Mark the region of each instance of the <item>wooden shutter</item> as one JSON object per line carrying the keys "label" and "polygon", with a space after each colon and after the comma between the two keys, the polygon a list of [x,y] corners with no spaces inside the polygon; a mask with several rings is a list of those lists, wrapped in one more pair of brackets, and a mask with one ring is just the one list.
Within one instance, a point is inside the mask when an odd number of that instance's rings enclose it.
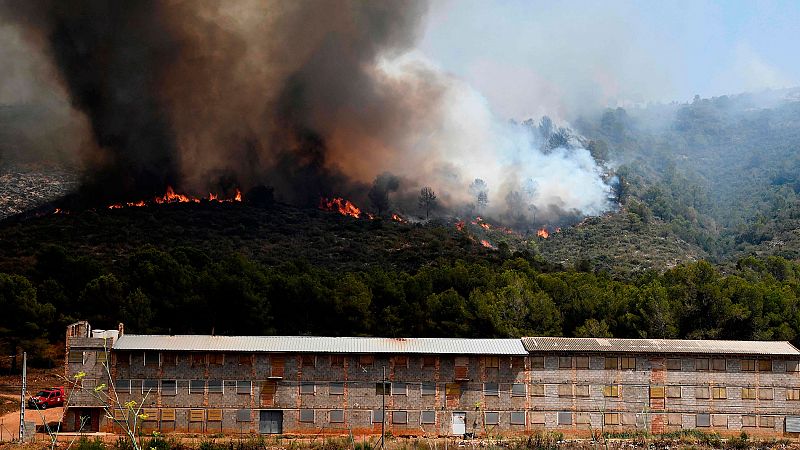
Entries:
{"label": "wooden shutter", "polygon": [[170,408],[166,409],[162,409],[161,412],[161,420],[164,421],[175,421],[176,417],[175,410],[176,409]]}
{"label": "wooden shutter", "polygon": [[217,422],[222,421],[222,409],[208,409],[207,412],[207,421],[212,422]]}
{"label": "wooden shutter", "polygon": [[262,407],[269,407],[273,406],[274,402],[274,395],[276,391],[276,386],[277,386],[275,382],[268,381],[262,383],[261,387],[260,402]]}
{"label": "wooden shutter", "polygon": [[277,378],[283,378],[284,374],[285,364],[285,357],[281,355],[275,355],[271,357],[271,376]]}

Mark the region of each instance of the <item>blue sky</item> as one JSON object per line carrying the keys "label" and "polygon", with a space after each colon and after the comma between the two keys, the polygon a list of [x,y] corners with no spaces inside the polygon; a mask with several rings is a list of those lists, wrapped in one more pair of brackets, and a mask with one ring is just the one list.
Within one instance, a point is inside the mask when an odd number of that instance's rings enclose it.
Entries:
{"label": "blue sky", "polygon": [[559,1],[433,0],[418,49],[445,70],[465,80],[487,97],[493,108],[502,116],[519,118],[545,113],[567,116],[590,107],[653,101],[689,100],[695,94],[710,96],[800,85],[800,1]]}

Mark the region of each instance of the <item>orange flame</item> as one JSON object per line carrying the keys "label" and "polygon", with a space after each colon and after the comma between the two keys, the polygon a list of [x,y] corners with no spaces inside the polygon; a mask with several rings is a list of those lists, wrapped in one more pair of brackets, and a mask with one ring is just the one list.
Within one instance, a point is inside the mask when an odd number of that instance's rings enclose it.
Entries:
{"label": "orange flame", "polygon": [[455,225],[458,231],[463,231],[464,225],[465,227],[465,223],[464,221],[460,221],[455,224]]}
{"label": "orange flame", "polygon": [[343,215],[359,218],[362,214],[361,210],[348,200],[339,197],[331,199],[321,198],[319,208],[326,211],[338,212]]}
{"label": "orange flame", "polygon": [[241,192],[237,187],[234,199],[234,201],[239,202],[243,201],[242,200],[242,194]]}
{"label": "orange flame", "polygon": [[218,199],[218,197],[217,195],[210,192],[209,191],[208,200],[209,201],[214,201]]}
{"label": "orange flame", "polygon": [[547,229],[543,227],[537,231],[537,236],[542,238],[546,239],[548,238],[550,234],[547,230]]}
{"label": "orange flame", "polygon": [[200,199],[193,197],[189,197],[183,194],[175,193],[174,189],[170,186],[168,186],[165,194],[161,197],[156,197],[155,202],[159,204],[168,203],[184,203],[193,202],[198,203]]}
{"label": "orange flame", "polygon": [[495,248],[486,240],[481,240],[481,244],[483,247],[490,248]]}
{"label": "orange flame", "polygon": [[480,226],[486,230],[490,230],[491,229],[491,225],[487,223],[484,222],[479,224],[479,226]]}
{"label": "orange flame", "polygon": [[404,218],[399,215],[395,213],[393,213],[391,217],[392,219],[393,220],[398,222],[403,223],[407,222]]}
{"label": "orange flame", "polygon": [[[172,187],[168,186],[164,195],[154,198],[152,202],[158,204],[181,203],[200,203],[202,199],[197,197],[176,193]],[[242,196],[241,191],[237,188],[234,198],[226,199],[220,199],[218,194],[209,193],[207,198],[204,199],[210,202],[242,202]],[[135,202],[119,203],[108,206],[109,209],[120,209],[126,207],[143,207],[148,206],[151,202],[143,200],[140,200]]]}

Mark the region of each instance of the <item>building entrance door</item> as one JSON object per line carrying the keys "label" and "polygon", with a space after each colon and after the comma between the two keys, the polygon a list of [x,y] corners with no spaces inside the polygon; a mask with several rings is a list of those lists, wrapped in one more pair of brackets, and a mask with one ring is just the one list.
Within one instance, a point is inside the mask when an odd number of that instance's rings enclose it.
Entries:
{"label": "building entrance door", "polygon": [[260,425],[259,429],[261,434],[282,434],[282,410],[262,410],[260,413]]}
{"label": "building entrance door", "polygon": [[452,435],[464,435],[466,432],[466,412],[452,412]]}

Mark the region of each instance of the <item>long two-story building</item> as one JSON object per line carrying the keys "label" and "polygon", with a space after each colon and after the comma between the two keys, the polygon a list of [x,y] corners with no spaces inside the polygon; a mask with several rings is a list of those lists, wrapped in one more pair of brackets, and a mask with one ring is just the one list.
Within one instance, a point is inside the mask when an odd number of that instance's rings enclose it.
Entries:
{"label": "long two-story building", "polygon": [[380,434],[382,429],[395,435],[441,436],[448,435],[514,435],[546,430],[572,435],[639,430],[657,433],[695,428],[727,434],[740,433],[769,436],[793,435],[800,431],[800,351],[788,342],[525,337],[520,339],[486,339],[172,335],[133,335],[118,331],[92,331],[88,323],[79,322],[67,328],[66,376],[84,373],[70,400],[64,428],[87,431],[122,431],[122,423],[130,418],[126,404],[139,406],[141,431],[189,433],[336,434]]}

